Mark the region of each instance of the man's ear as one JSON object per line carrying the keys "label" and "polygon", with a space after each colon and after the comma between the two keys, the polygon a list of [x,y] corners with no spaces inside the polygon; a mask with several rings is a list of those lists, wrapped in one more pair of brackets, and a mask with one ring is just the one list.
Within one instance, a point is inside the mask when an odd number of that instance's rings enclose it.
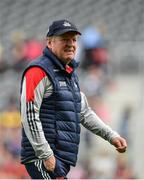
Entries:
{"label": "man's ear", "polygon": [[51,47],[51,42],[49,38],[46,38],[46,43],[49,48]]}

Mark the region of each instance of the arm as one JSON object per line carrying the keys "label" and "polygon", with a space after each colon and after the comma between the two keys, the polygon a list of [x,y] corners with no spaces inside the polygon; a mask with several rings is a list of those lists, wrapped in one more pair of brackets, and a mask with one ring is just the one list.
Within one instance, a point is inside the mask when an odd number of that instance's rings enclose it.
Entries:
{"label": "arm", "polygon": [[99,136],[108,141],[113,145],[115,146],[118,152],[125,152],[127,145],[125,139],[122,138],[118,133],[114,131],[99,118],[94,111],[90,108],[85,95],[81,91],[81,123],[85,128],[89,130],[93,133]]}
{"label": "arm", "polygon": [[42,69],[35,67],[28,70],[25,75],[22,86],[21,103],[21,109],[22,125],[24,129],[25,133],[31,144],[35,152],[36,156],[40,159],[46,159],[52,161],[53,166],[55,166],[55,159],[53,155],[53,152],[48,143],[45,137],[42,127],[41,121],[39,117],[40,107],[44,96],[48,96],[52,91],[52,85],[45,73]]}

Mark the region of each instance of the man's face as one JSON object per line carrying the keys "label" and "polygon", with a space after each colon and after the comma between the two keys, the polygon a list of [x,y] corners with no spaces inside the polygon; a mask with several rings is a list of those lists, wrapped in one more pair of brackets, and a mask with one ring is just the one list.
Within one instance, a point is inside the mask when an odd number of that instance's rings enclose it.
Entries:
{"label": "man's face", "polygon": [[73,32],[68,32],[64,34],[63,35],[51,37],[48,41],[47,45],[56,56],[65,63],[67,63],[71,61],[73,59],[74,59],[76,53],[77,45],[77,35],[78,37],[77,33]]}

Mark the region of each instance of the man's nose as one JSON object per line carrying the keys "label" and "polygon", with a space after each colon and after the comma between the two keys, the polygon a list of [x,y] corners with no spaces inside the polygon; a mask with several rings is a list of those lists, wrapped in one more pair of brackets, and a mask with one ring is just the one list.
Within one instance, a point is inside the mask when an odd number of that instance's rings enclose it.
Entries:
{"label": "man's nose", "polygon": [[72,46],[74,45],[74,41],[71,39],[70,39],[67,41],[67,45]]}

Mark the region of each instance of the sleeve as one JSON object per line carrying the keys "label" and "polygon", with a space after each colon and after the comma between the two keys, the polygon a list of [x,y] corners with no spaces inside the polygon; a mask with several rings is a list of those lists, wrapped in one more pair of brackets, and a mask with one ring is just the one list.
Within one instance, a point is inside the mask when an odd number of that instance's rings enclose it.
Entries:
{"label": "sleeve", "polygon": [[25,75],[24,78],[22,86],[21,103],[21,113],[22,125],[24,129],[25,133],[31,144],[35,152],[36,156],[40,159],[45,159],[53,155],[53,152],[48,143],[45,137],[42,127],[41,121],[39,115],[41,105],[43,97],[45,96],[45,91],[47,95],[51,93],[52,91],[52,84],[42,69],[37,67],[33,67],[28,70]]}
{"label": "sleeve", "polygon": [[110,142],[111,142],[112,139],[116,137],[119,137],[119,134],[111,129],[110,127],[103,122],[89,106],[89,104],[88,104],[86,96],[81,91],[81,100],[82,98],[81,103],[81,123],[85,128],[89,130],[93,133],[97,135]]}

